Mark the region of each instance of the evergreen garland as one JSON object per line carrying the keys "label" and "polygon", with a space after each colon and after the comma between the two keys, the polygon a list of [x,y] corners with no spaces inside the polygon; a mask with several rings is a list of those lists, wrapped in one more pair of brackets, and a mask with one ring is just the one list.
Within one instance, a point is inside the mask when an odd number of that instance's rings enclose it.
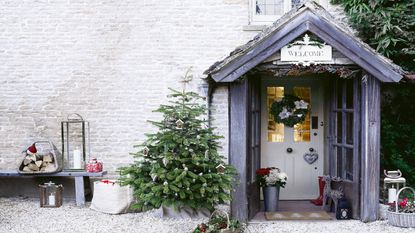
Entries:
{"label": "evergreen garland", "polygon": [[202,118],[208,110],[202,101],[203,98],[194,92],[178,91],[171,89],[172,94],[168,96],[170,105],[161,105],[155,112],[163,113],[163,119],[159,121],[149,121],[159,129],[158,132],[146,134],[148,140],[135,147],[139,150],[133,154],[136,159],[135,163],[121,169],[122,181],[123,185],[131,185],[134,189],[134,195],[137,200],[133,207],[142,211],[167,206],[176,209],[183,207],[189,207],[193,209],[205,209],[213,210],[215,205],[229,201],[231,197],[231,192],[235,180],[236,170],[231,166],[224,164],[224,157],[218,154],[219,144],[218,139],[223,138],[214,133],[214,128],[208,127],[208,121]]}

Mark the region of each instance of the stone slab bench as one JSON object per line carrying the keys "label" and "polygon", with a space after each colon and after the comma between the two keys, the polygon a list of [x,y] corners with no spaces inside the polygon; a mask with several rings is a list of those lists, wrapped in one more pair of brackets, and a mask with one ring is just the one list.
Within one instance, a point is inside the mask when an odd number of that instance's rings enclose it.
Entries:
{"label": "stone slab bench", "polygon": [[89,177],[101,177],[107,174],[107,171],[98,172],[94,173],[81,171],[64,171],[56,173],[48,174],[21,174],[16,170],[0,170],[0,177],[74,177],[75,181],[75,186],[76,206],[85,206],[85,184],[89,184]]}

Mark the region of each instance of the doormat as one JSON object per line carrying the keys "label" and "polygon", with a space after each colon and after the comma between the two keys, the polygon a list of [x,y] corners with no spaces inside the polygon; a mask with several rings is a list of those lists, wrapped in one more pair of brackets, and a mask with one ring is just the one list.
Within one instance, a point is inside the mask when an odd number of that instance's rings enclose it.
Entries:
{"label": "doormat", "polygon": [[324,211],[314,211],[312,212],[265,212],[265,216],[266,220],[331,220],[331,217]]}

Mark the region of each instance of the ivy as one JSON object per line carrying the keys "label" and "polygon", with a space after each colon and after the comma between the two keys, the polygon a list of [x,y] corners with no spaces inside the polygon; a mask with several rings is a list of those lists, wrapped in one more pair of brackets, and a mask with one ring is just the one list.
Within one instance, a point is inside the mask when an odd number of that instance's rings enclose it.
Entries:
{"label": "ivy", "polygon": [[335,4],[341,4],[349,17],[352,27],[358,31],[361,38],[379,52],[392,60],[406,70],[415,72],[415,1],[411,0],[402,0],[398,1],[384,0],[331,0]]}

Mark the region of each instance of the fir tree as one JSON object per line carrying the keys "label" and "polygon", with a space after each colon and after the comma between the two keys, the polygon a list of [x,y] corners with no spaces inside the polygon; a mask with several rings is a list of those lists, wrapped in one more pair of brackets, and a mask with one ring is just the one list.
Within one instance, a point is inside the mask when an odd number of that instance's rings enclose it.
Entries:
{"label": "fir tree", "polygon": [[[219,145],[218,139],[222,138],[213,132],[214,128],[208,126],[208,121],[202,118],[207,114],[207,107],[201,103],[203,98],[194,92],[186,92],[184,87],[182,92],[171,89],[172,93],[168,96],[170,105],[162,105],[155,111],[163,114],[162,121],[148,121],[158,128],[158,132],[146,134],[147,139],[142,145],[137,145],[138,151],[133,154],[136,158],[135,163],[127,167],[122,168],[121,172],[123,184],[132,186],[134,190],[134,195],[137,199],[134,208],[144,211],[162,206],[168,206],[177,209],[183,207],[189,207],[195,210],[205,208],[213,210],[215,205],[229,201],[231,197],[230,192],[233,187],[236,172],[234,168],[224,164],[224,157],[218,154]],[[186,76],[183,81],[187,83],[191,80]]]}

